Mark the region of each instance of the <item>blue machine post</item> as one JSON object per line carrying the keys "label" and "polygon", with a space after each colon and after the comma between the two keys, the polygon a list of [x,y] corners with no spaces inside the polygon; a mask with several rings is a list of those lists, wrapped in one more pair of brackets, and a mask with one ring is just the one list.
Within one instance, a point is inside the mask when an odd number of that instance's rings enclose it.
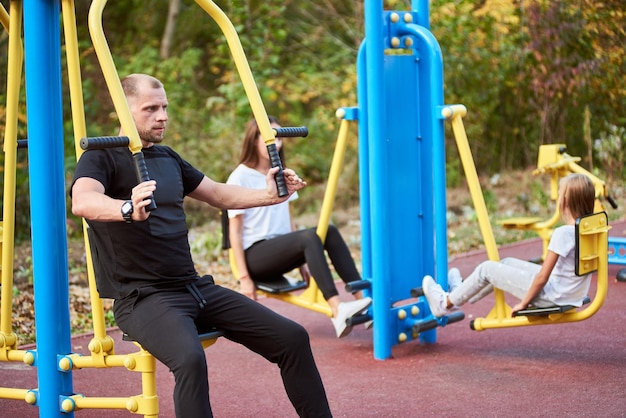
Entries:
{"label": "blue machine post", "polygon": [[433,275],[445,286],[447,282],[447,239],[445,187],[445,157],[442,119],[438,113],[443,103],[443,68],[439,46],[429,30],[427,0],[423,0],[409,12],[384,11],[380,1],[365,1],[365,38],[357,62],[359,114],[359,149],[363,266],[363,276],[372,282],[374,330],[374,357],[379,360],[391,357],[392,347],[400,342],[418,338],[422,342],[433,343],[436,339],[436,329],[427,327],[417,335],[412,331],[415,324],[433,319],[423,297],[407,305],[402,302],[411,298],[410,290],[420,286],[424,275]]}
{"label": "blue machine post", "polygon": [[377,345],[377,341],[387,341],[392,338],[388,315],[390,310],[388,305],[391,275],[389,269],[389,263],[375,261],[378,260],[388,260],[390,248],[386,245],[390,238],[372,220],[389,218],[386,202],[380,197],[387,195],[387,149],[383,143],[385,134],[384,95],[384,86],[381,82],[383,75],[383,43],[379,41],[382,33],[382,22],[380,14],[382,7],[382,1],[370,1],[365,4],[364,16],[365,24],[365,63],[368,74],[359,73],[366,81],[367,92],[363,103],[359,94],[359,101],[366,117],[366,136],[360,136],[360,141],[367,139],[368,160],[362,160],[366,156],[360,155],[360,164],[367,168],[369,180],[367,184],[361,179],[361,188],[366,187],[369,200],[366,205],[369,215],[370,222],[369,229],[370,242],[363,244],[363,248],[368,247],[367,253],[376,255],[371,261],[371,272],[374,282],[372,287],[374,320],[381,325],[374,327],[374,357],[381,360],[391,356],[389,345]]}
{"label": "blue machine post", "polygon": [[24,0],[24,26],[26,93],[28,124],[28,147],[30,186],[32,240],[37,348],[35,364],[38,370],[38,404],[41,416],[51,417],[74,416],[60,411],[60,397],[72,394],[72,373],[58,370],[58,356],[70,353],[69,304],[64,164],[60,44],[60,2],[51,0]]}

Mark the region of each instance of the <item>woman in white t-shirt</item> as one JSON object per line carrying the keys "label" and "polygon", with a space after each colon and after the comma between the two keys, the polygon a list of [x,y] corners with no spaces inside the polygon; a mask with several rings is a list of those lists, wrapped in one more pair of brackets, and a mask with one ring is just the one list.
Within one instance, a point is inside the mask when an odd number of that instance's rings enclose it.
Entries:
{"label": "woman in white t-shirt", "polygon": [[[336,227],[329,225],[326,240],[322,242],[314,228],[296,230],[290,214],[289,203],[299,197],[295,192],[287,201],[277,205],[228,211],[229,221],[229,239],[239,274],[240,289],[243,294],[256,300],[256,290],[254,281],[264,281],[281,276],[298,267],[304,280],[308,282],[312,276],[330,307],[333,315],[331,319],[338,339],[346,335],[352,330],[346,323],[347,319],[365,311],[371,303],[371,298],[361,298],[348,302],[341,301],[326,259],[326,251],[338,274],[345,283],[362,280],[345,242]],[[227,183],[258,189],[266,189],[266,175],[271,166],[266,146],[255,120],[251,120],[247,125],[239,164],[229,177]],[[276,138],[276,145],[283,161],[282,142],[281,138]],[[281,127],[276,118],[270,116],[270,123],[273,128]]]}
{"label": "woman in white t-shirt", "polygon": [[441,317],[467,302],[477,300],[489,293],[484,291],[492,286],[511,294],[522,300],[511,309],[513,314],[531,305],[541,307],[571,305],[580,307],[587,296],[591,279],[590,274],[580,277],[575,274],[575,223],[577,218],[593,213],[595,200],[595,187],[587,176],[580,174],[570,174],[560,180],[558,206],[564,224],[554,230],[550,240],[546,257],[541,265],[514,258],[506,258],[500,261],[484,261],[463,281],[457,269],[450,269],[448,280],[450,293],[446,292],[429,276],[424,277],[422,287],[434,317]]}

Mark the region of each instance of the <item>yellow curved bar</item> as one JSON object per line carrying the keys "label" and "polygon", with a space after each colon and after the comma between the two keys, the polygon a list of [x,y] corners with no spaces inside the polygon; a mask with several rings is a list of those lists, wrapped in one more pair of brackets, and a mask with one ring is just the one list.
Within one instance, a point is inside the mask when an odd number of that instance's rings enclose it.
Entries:
{"label": "yellow curved bar", "polygon": [[[316,230],[317,234],[323,242],[325,241],[336,195],[340,175],[343,168],[343,164],[347,145],[347,137],[349,125],[349,121],[342,118],[329,173],[329,176],[323,200],[320,216]],[[300,302],[308,303],[305,307],[332,316],[332,312],[328,304],[324,299],[316,283],[313,281],[306,290],[300,296]]]}
{"label": "yellow curved bar", "polygon": [[608,192],[606,188],[606,183],[602,180],[590,172],[579,165],[574,163],[570,163],[567,167],[573,173],[582,174],[590,178],[595,187],[596,193],[596,197],[608,197]]}
{"label": "yellow curved bar", "polygon": [[462,117],[466,114],[466,110],[465,106],[459,105],[447,106],[442,109],[442,116],[450,119],[468,185],[474,206],[476,211],[480,229],[484,241],[488,256],[490,260],[499,261],[499,256],[492,228],[490,223],[486,206],[468,140],[462,120]]}
{"label": "yellow curved bar", "polygon": [[[347,138],[349,121],[342,119],[334,152],[328,179],[316,232],[320,239],[324,242],[326,237],[333,207],[340,175],[343,168],[343,164],[347,142]],[[324,299],[314,279],[305,291],[301,294],[297,296],[288,294],[284,295],[267,295],[271,297],[279,298],[287,302],[331,316],[332,312],[328,304]]]}
{"label": "yellow curved bar", "polygon": [[[79,159],[84,151],[80,146],[80,140],[87,136],[85,119],[80,60],[74,0],[62,0],[62,6],[67,62],[69,87],[74,133],[76,158]],[[106,335],[102,302],[97,291],[95,276],[86,222],[83,218],[82,222],[87,262],[87,273],[89,285],[90,299],[92,310],[93,329],[95,338],[104,339]]]}
{"label": "yellow curved bar", "polygon": [[[462,117],[466,115],[467,111],[464,105],[452,105],[443,107],[441,114],[445,118],[450,119],[462,164],[474,206],[476,211],[480,229],[489,260],[498,261],[500,259],[493,231],[490,223],[486,206],[466,133],[463,124]],[[509,308],[505,301],[504,293],[499,289],[494,289],[495,303],[493,314],[500,318],[506,317]]]}
{"label": "yellow curved bar", "polygon": [[123,91],[119,77],[105,37],[102,22],[102,17],[104,8],[107,2],[106,0],[94,0],[89,10],[88,23],[93,45],[95,50],[117,114],[124,132],[129,138],[129,149],[134,155],[142,150],[142,144],[135,124]]}
{"label": "yellow curved bar", "polygon": [[274,144],[275,140],[275,136],[270,124],[268,117],[246,57],[238,35],[232,23],[222,10],[212,1],[207,0],[195,0],[197,4],[213,18],[224,34],[243,85],[252,109],[253,114],[266,145]]}
{"label": "yellow curved bar", "polygon": [[[21,2],[14,1],[10,2],[9,32],[9,52],[7,80],[7,101],[4,142],[5,159],[4,164],[4,173],[2,235],[1,247],[2,251],[2,278],[0,324],[0,332],[6,335],[12,334],[11,320],[12,316],[12,300],[14,253],[15,208],[17,149],[17,134],[19,94],[23,60],[23,54],[21,33],[22,27],[21,23],[23,11]],[[6,11],[3,7],[2,20],[5,27]],[[12,345],[4,348],[17,348]]]}
{"label": "yellow curved bar", "polygon": [[10,19],[9,14],[6,10],[3,5],[0,4],[0,24],[4,27],[5,31],[9,32],[10,24]]}

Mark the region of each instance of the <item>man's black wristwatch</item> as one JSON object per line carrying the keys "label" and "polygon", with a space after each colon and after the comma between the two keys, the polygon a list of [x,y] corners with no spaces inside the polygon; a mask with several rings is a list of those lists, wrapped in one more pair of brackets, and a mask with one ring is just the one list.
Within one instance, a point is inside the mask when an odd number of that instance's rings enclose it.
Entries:
{"label": "man's black wristwatch", "polygon": [[126,223],[132,223],[133,204],[132,200],[127,200],[122,204],[121,209],[121,213]]}

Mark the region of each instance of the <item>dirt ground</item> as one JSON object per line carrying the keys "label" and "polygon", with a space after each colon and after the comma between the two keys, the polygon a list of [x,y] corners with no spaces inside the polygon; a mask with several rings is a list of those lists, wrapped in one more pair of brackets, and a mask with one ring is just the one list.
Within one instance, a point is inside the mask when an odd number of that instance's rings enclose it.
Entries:
{"label": "dirt ground", "polygon": [[[554,202],[549,199],[549,178],[533,176],[532,169],[480,179],[497,244],[505,244],[537,236],[531,232],[505,230],[497,225],[498,220],[516,216],[538,216],[547,218],[554,211]],[[447,190],[448,214],[449,256],[482,248],[482,240],[469,192],[464,182],[460,186]],[[15,249],[13,315],[14,330],[18,335],[20,342],[26,344],[34,341],[34,316],[32,283],[32,264],[30,243],[23,243]],[[217,221],[190,230],[190,240],[198,272],[212,274],[217,282],[225,286],[237,289],[237,284],[231,273],[226,252],[221,249],[221,229]],[[84,246],[82,239],[69,239],[68,246],[70,308],[73,335],[91,330],[91,313]],[[358,206],[347,208],[340,208],[333,211],[332,222],[338,226],[350,248],[357,265],[361,265],[360,250],[360,214]],[[611,220],[624,218],[624,188],[620,186],[609,191],[620,207],[616,210],[605,203]],[[318,219],[318,213],[297,216],[296,223],[298,227],[315,227]],[[105,310],[110,306],[109,301],[104,301]]]}

